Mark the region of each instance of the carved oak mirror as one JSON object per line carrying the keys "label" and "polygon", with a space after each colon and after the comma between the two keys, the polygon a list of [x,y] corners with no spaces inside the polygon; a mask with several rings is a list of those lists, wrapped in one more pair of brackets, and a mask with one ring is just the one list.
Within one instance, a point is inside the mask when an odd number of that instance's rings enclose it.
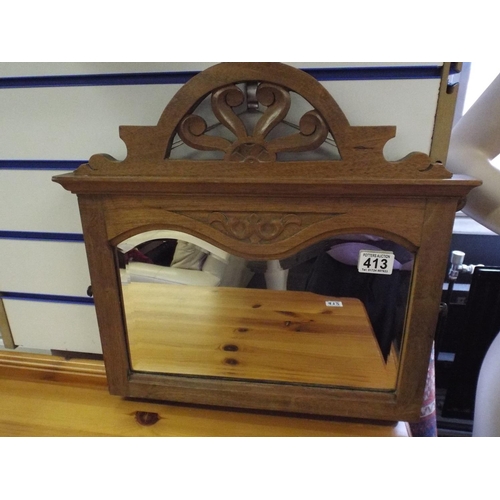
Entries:
{"label": "carved oak mirror", "polygon": [[278,63],[231,63],[214,66],[191,79],[169,103],[156,126],[119,128],[129,154],[122,162],[97,154],[73,173],[53,178],[78,196],[110,392],[123,396],[258,409],[394,420],[412,420],[419,415],[456,206],[478,182],[452,176],[439,162],[433,164],[425,153],[414,153],[397,162],[386,162],[381,149],[395,134],[395,127],[352,127],[330,94],[312,76]]}

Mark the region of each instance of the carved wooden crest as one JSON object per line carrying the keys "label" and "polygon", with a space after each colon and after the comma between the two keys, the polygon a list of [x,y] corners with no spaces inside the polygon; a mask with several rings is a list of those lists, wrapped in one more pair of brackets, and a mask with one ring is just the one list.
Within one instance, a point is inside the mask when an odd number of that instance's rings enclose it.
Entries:
{"label": "carved wooden crest", "polygon": [[[122,162],[103,154],[95,155],[77,171],[77,175],[142,176],[157,176],[173,178],[224,179],[230,178],[270,180],[274,178],[296,180],[313,175],[318,180],[388,178],[450,178],[451,174],[438,162],[433,164],[425,153],[413,153],[398,161],[390,162],[384,158],[383,149],[388,140],[395,136],[396,126],[350,126],[346,117],[331,95],[317,80],[300,70],[278,63],[224,63],[209,68],[191,79],[174,97],[165,109],[156,126],[120,126],[120,136],[127,146],[128,155]],[[280,161],[280,153],[298,153],[315,150],[324,144],[328,137],[333,138],[340,158],[321,160],[306,160]],[[312,109],[304,113],[296,125],[297,130],[287,135],[273,135],[273,131],[284,121],[293,103],[292,94],[302,97]],[[172,146],[176,137],[195,150],[220,152],[222,159],[171,159]],[[243,121],[236,109],[250,99],[243,89],[248,85],[254,90],[252,105],[263,109],[257,121],[250,126]],[[209,101],[217,129],[208,126],[206,120],[198,111],[200,103]]]}
{"label": "carved wooden crest", "polygon": [[233,142],[221,137],[205,135],[207,126],[203,118],[195,114],[190,114],[182,119],[178,131],[180,138],[187,144],[196,149],[220,151],[225,153],[224,160],[236,162],[247,162],[251,163],[275,161],[278,152],[298,152],[312,150],[321,145],[325,140],[328,134],[328,129],[321,115],[315,110],[305,113],[299,122],[299,133],[267,140],[268,134],[286,117],[291,105],[290,91],[281,86],[264,82],[257,85],[256,96],[256,102],[266,107],[266,109],[250,133],[241,118],[234,112],[234,108],[243,104],[246,99],[242,89],[233,84],[219,89],[212,93],[211,101],[213,113],[218,119],[236,138]]}

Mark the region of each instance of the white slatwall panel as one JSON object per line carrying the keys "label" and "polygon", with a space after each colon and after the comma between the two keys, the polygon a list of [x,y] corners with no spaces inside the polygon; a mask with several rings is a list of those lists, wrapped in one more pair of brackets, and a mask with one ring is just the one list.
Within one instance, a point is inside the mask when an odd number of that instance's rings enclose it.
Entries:
{"label": "white slatwall panel", "polygon": [[[0,129],[2,133],[0,144],[0,158],[17,159],[86,160],[94,153],[107,153],[121,160],[126,156],[126,148],[118,135],[119,125],[156,125],[164,108],[181,85],[139,85],[133,86],[72,87],[29,89],[0,89]],[[396,125],[398,129],[398,138],[387,145],[387,160],[396,160],[419,148],[423,152],[428,152],[432,132],[440,80],[343,81],[322,82],[340,105],[351,125]]]}
{"label": "white slatwall panel", "polygon": [[0,89],[0,129],[2,133],[0,144],[0,158],[15,159],[86,160],[95,153],[107,153],[119,159],[124,159],[127,150],[118,135],[119,125],[156,125],[164,108],[181,85],[139,85],[130,86],[70,87],[46,88]]}
{"label": "white slatwall panel", "polygon": [[429,153],[433,131],[440,82],[437,78],[433,80],[339,81],[322,82],[328,91],[332,94],[352,126],[385,125],[393,125],[397,126],[396,137],[388,142],[384,150],[385,157],[390,161],[398,160],[410,153],[416,151]]}
{"label": "white slatwall panel", "polygon": [[16,300],[4,299],[4,303],[9,322],[16,344],[21,348],[26,348],[48,350],[52,349],[102,354],[102,351],[94,306],[90,305],[38,301]]}
{"label": "white slatwall panel", "polygon": [[0,170],[0,230],[7,231],[21,231],[82,233],[82,229],[76,196],[65,190],[59,185],[51,181],[52,176],[67,173],[63,171],[41,170]]}
{"label": "white slatwall panel", "polygon": [[12,239],[0,239],[0,290],[14,292],[85,297],[90,280],[84,244],[80,242],[52,241],[47,241]]}

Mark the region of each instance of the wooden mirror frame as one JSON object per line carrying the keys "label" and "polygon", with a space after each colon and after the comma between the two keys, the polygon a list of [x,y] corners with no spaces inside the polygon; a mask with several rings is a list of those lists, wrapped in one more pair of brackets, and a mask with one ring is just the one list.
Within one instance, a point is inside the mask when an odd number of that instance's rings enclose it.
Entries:
{"label": "wooden mirror frame", "polygon": [[[156,126],[120,126],[120,136],[127,145],[127,158],[119,162],[106,155],[96,155],[74,172],[52,178],[78,197],[98,321],[110,393],[120,396],[254,409],[389,420],[413,420],[419,417],[430,353],[438,314],[455,213],[469,191],[481,183],[473,179],[451,175],[440,162],[432,162],[426,154],[414,153],[397,162],[386,162],[381,149],[395,134],[395,127],[351,127],[337,103],[321,84],[300,70],[278,63],[222,63],[203,71],[182,87],[165,109]],[[398,375],[394,392],[218,378],[133,372],[130,360],[119,276],[115,258],[115,247],[121,241],[142,231],[165,228],[189,233],[234,254],[253,260],[283,258],[332,235],[357,233],[384,236],[416,253],[409,298]],[[267,107],[250,137],[232,109],[242,103],[243,93],[234,84],[260,84],[256,99]],[[290,105],[289,91],[300,95],[314,108],[301,119],[299,132],[284,138],[267,139],[269,132],[285,117]],[[283,151],[299,152],[317,148],[331,132],[340,153],[341,160],[277,161],[276,155]],[[198,105],[210,94],[215,117],[237,137],[234,141],[204,134],[207,124],[194,113]],[[187,145],[200,150],[217,150],[223,153],[223,160],[170,160],[170,149],[177,133]]]}

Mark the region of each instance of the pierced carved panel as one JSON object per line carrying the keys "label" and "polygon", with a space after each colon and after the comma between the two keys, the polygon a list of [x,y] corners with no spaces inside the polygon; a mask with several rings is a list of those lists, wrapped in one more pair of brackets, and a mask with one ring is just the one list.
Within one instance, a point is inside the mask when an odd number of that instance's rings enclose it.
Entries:
{"label": "pierced carved panel", "polygon": [[220,136],[207,135],[208,127],[206,121],[198,114],[190,114],[184,117],[178,126],[178,133],[183,142],[195,149],[209,151],[223,151],[225,161],[253,163],[276,161],[278,152],[302,152],[314,150],[323,144],[328,136],[329,130],[320,113],[315,110],[309,111],[302,116],[299,123],[299,132],[286,136],[267,139],[268,135],[284,120],[291,106],[290,91],[279,85],[263,82],[258,85],[256,92],[256,102],[266,108],[251,131],[247,130],[248,124],[235,112],[235,108],[242,105],[246,98],[242,90],[235,85],[229,85],[214,91],[211,97],[212,111],[222,125],[235,136],[234,142]]}

